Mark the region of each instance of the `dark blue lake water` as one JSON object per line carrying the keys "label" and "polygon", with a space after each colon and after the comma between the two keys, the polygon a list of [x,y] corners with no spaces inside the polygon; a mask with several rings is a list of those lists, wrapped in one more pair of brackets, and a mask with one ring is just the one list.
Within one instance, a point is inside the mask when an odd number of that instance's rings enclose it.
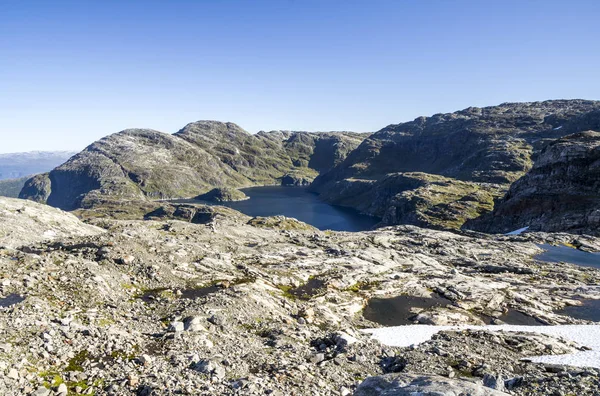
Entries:
{"label": "dark blue lake water", "polygon": [[556,262],[554,263],[563,262],[584,266],[600,268],[600,253],[592,253],[586,252],[566,246],[555,246],[547,244],[540,245],[540,247],[546,251],[534,257],[538,260],[548,262]]}
{"label": "dark blue lake water", "polygon": [[561,310],[554,312],[563,315],[570,316],[574,318],[593,321],[597,322],[600,321],[600,300],[583,300],[582,305],[578,306],[567,306]]}
{"label": "dark blue lake water", "polygon": [[[218,203],[219,205],[226,206],[251,216],[268,216],[283,215],[287,217],[291,217],[312,225],[321,230],[350,231],[356,232],[371,229],[380,220],[370,216],[363,215],[352,209],[330,205],[320,200],[317,194],[312,193],[301,187],[266,186],[249,188],[241,190],[251,199],[243,201]],[[200,202],[206,204],[214,205],[214,203],[202,201],[189,201],[185,202]]]}
{"label": "dark blue lake water", "polygon": [[[545,244],[539,246],[546,251],[534,257],[538,260],[548,262],[562,262],[574,264],[582,266],[600,268],[600,253],[592,253],[586,252],[566,246],[556,246]],[[574,318],[595,321],[600,321],[600,300],[582,300],[583,305],[577,306],[569,306],[555,312],[562,315],[570,316]]]}
{"label": "dark blue lake water", "polygon": [[7,308],[17,304],[25,300],[25,298],[24,297],[17,294],[11,294],[4,298],[0,298],[0,308]]}

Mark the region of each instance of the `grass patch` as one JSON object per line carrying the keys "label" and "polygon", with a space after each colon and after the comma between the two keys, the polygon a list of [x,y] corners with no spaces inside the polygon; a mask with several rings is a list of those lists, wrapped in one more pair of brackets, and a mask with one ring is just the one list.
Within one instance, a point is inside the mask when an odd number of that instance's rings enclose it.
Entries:
{"label": "grass patch", "polygon": [[344,291],[355,292],[353,293],[358,293],[365,290],[370,290],[378,286],[383,282],[380,281],[360,281],[345,289],[344,290]]}

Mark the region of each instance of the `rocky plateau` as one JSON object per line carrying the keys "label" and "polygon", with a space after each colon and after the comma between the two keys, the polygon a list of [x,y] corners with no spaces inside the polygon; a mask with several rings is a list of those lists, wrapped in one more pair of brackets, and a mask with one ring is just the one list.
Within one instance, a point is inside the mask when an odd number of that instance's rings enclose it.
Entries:
{"label": "rocky plateau", "polygon": [[413,307],[410,322],[429,324],[502,323],[512,311],[545,324],[586,323],[556,312],[565,306],[581,304],[580,298],[598,298],[599,269],[536,261],[540,243],[584,245],[593,250],[600,247],[599,238],[558,233],[533,233],[505,236],[426,229],[413,226],[394,226],[356,233],[323,231],[285,217],[251,218],[228,208],[188,204],[129,202],[138,209],[124,210],[114,218],[85,208],[76,212],[86,223],[60,210],[26,200],[0,199],[0,229],[11,231],[0,234],[0,393],[8,395],[59,395],[82,394],[111,395],[402,395],[406,394],[539,395],[596,395],[600,389],[598,370],[549,366],[520,359],[535,355],[569,353],[584,346],[548,336],[501,332],[469,331],[445,331],[423,344],[408,348],[386,347],[360,330],[381,325],[364,318],[364,309],[372,299],[405,296],[444,298],[445,304],[425,308]]}

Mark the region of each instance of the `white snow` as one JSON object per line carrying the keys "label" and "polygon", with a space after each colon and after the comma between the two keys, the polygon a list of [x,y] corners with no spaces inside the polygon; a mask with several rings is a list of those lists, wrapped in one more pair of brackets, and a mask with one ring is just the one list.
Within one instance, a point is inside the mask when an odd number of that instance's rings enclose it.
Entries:
{"label": "white snow", "polygon": [[403,347],[420,344],[428,340],[435,334],[441,331],[469,329],[493,331],[517,331],[544,334],[563,338],[575,342],[580,345],[591,348],[591,351],[579,351],[573,354],[561,355],[549,355],[533,357],[527,357],[527,359],[536,362],[584,367],[600,368],[600,325],[573,325],[539,326],[498,325],[478,326],[441,326],[419,325],[401,326],[362,330],[385,345]]}
{"label": "white snow", "polygon": [[510,232],[504,235],[519,235],[528,230],[529,228],[529,226],[523,228],[521,228],[514,231]]}

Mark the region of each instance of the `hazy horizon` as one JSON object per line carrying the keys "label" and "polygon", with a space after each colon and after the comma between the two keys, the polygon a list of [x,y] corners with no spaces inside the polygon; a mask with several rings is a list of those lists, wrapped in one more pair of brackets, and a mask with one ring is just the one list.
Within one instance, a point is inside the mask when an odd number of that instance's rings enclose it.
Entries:
{"label": "hazy horizon", "polygon": [[275,1],[229,1],[213,2],[167,2],[87,3],[71,1],[52,3],[37,1],[5,2],[0,4],[0,90],[0,135],[3,139],[0,153],[39,151],[79,151],[99,138],[129,128],[149,128],[172,134],[190,122],[206,119],[233,122],[252,133],[262,130],[352,131],[371,132],[392,124],[438,113],[452,112],[471,106],[485,107],[507,102],[540,101],[554,99],[597,99],[600,85],[596,72],[600,54],[596,51],[600,28],[596,22],[600,3],[593,1],[510,1],[498,3],[471,1]]}

